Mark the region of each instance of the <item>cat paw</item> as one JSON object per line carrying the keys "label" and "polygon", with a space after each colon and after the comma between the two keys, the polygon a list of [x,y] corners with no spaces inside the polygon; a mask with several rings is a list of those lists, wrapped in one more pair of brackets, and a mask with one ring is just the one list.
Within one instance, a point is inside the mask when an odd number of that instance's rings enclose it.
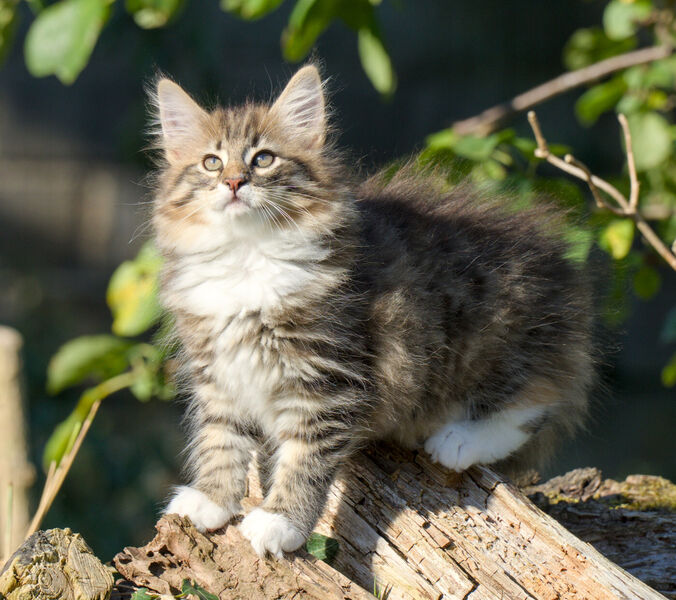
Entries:
{"label": "cat paw", "polygon": [[245,517],[239,527],[240,531],[250,542],[252,546],[259,556],[264,557],[267,552],[278,558],[282,558],[282,551],[291,552],[297,549],[304,543],[306,538],[288,518],[281,514],[269,512],[263,509],[257,508]]}
{"label": "cat paw", "polygon": [[462,423],[449,423],[441,428],[427,440],[424,447],[434,461],[440,463],[446,467],[455,471],[460,472],[465,470],[474,464],[482,462],[483,451],[480,437],[470,424]]}
{"label": "cat paw", "polygon": [[233,506],[229,508],[222,507],[210,500],[202,491],[186,486],[177,487],[175,494],[164,511],[165,514],[176,514],[189,517],[197,529],[201,532],[217,530],[225,525],[233,516],[239,512],[239,506]]}

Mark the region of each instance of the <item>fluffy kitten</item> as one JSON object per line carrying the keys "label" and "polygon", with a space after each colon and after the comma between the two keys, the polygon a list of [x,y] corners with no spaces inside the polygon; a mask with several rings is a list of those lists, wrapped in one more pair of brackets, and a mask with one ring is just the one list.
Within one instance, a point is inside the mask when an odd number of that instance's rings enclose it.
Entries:
{"label": "fluffy kitten", "polygon": [[410,446],[423,446],[435,460],[458,472],[474,464],[548,452],[554,432],[574,429],[584,417],[591,379],[589,293],[582,275],[564,259],[566,248],[557,236],[545,233],[557,222],[547,211],[513,213],[462,188],[443,193],[427,179],[406,168],[389,182],[380,176],[358,187],[328,140],[323,87],[314,65],[299,70],[272,106],[251,104],[231,109],[202,110],[175,82],[160,80],[156,95],[165,161],[159,175],[154,214],[156,240],[165,258],[162,285],[163,304],[173,313],[187,359],[193,395],[191,401],[190,487],[180,487],[165,510],[189,516],[200,530],[218,529],[239,512],[247,470],[255,449],[265,495],[262,506],[246,516],[239,527],[259,554],[296,550],[302,544],[319,516],[335,473],[365,440],[388,437]]}

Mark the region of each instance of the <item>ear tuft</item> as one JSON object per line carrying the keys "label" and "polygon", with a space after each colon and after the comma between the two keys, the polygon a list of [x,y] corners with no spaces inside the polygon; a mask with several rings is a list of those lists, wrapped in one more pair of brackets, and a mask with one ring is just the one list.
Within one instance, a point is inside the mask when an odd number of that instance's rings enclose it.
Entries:
{"label": "ear tuft", "polygon": [[318,148],[323,144],[325,136],[325,104],[321,80],[315,65],[309,65],[302,68],[294,75],[270,110],[280,121],[283,127],[293,139],[297,140],[309,147]]}
{"label": "ear tuft", "polygon": [[157,86],[157,103],[162,131],[163,143],[167,158],[171,163],[180,160],[186,149],[190,147],[192,142],[200,137],[201,129],[207,115],[203,109],[177,84],[168,79],[161,79]]}

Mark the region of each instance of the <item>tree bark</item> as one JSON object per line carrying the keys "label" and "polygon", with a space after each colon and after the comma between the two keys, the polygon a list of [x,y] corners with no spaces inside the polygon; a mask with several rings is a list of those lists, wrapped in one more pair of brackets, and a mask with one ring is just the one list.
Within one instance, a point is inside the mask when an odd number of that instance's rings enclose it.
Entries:
{"label": "tree bark", "polygon": [[[473,468],[459,475],[431,463],[423,453],[414,453],[380,444],[365,451],[352,462],[332,488],[327,507],[315,530],[338,541],[339,551],[329,566],[301,552],[283,561],[259,559],[233,525],[214,535],[202,536],[184,520],[171,515],[158,522],[158,536],[143,549],[127,548],[113,559],[117,569],[129,581],[165,594],[177,591],[183,578],[193,579],[222,600],[240,598],[320,598],[324,600],[370,597],[369,589],[390,600],[491,599],[664,599],[659,593],[605,557],[591,545],[578,538],[531,502],[510,481],[487,468]],[[664,489],[655,495],[666,498],[664,506],[654,503],[641,512],[627,488],[619,492],[609,484],[587,487],[585,499],[548,488],[529,489],[538,503],[558,517],[575,515],[577,530],[605,548],[615,545],[614,558],[621,559],[638,574],[649,574],[648,580],[670,596],[676,586],[676,552],[672,543],[676,521],[669,498],[676,493],[676,487],[662,479]],[[651,521],[658,523],[652,533],[671,531],[654,552],[644,545],[642,569],[629,541]],[[608,529],[621,537],[603,546]],[[619,493],[628,502],[624,509],[616,502]],[[611,493],[610,500],[598,495]]]}

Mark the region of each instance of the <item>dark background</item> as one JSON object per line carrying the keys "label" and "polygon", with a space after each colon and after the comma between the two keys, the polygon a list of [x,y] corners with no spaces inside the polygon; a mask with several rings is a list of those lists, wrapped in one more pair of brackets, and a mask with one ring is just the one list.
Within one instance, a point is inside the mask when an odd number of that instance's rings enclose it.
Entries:
{"label": "dark background", "polygon": [[[287,3],[269,17],[254,23],[243,22],[221,11],[213,0],[189,0],[177,22],[162,30],[140,31],[117,2],[88,66],[73,86],[65,87],[53,78],[34,80],[24,68],[21,43],[16,43],[0,75],[0,322],[16,327],[25,337],[24,360],[32,459],[38,465],[45,442],[55,425],[70,412],[78,396],[77,390],[50,399],[44,390],[46,364],[59,345],[77,335],[109,331],[110,317],[104,301],[107,281],[118,262],[132,256],[146,236],[147,192],[142,180],[149,166],[143,150],[146,119],[144,87],[159,69],[173,77],[200,100],[236,103],[250,96],[264,100],[280,89],[296,67],[283,62],[278,41],[291,6]],[[378,12],[400,84],[392,100],[383,102],[361,71],[354,33],[337,24],[321,37],[316,51],[329,85],[341,144],[351,150],[356,167],[366,173],[390,159],[411,154],[422,147],[425,136],[561,73],[561,48],[577,28],[600,24],[604,2],[520,0],[516,1],[404,0],[383,3]],[[146,541],[169,486],[178,481],[182,440],[180,403],[139,402],[123,392],[105,401],[44,527],[67,526],[81,532],[101,557],[108,558],[121,547]],[[630,320],[618,331],[599,332],[601,381],[588,431],[564,447],[546,475],[592,464],[614,479],[638,472],[676,478],[674,431],[676,405],[673,392],[660,387],[659,372],[672,350],[658,344],[659,330],[674,297],[674,275],[665,269],[663,291],[649,303],[636,303]],[[560,96],[537,110],[549,139],[568,144],[582,160],[601,173],[621,173],[623,159],[615,120],[603,117],[593,129],[582,129],[573,116],[573,103],[580,91]],[[606,273],[600,260],[596,270],[601,294]],[[513,124],[524,135],[530,135],[523,116]],[[31,18],[26,13],[20,41]]]}

